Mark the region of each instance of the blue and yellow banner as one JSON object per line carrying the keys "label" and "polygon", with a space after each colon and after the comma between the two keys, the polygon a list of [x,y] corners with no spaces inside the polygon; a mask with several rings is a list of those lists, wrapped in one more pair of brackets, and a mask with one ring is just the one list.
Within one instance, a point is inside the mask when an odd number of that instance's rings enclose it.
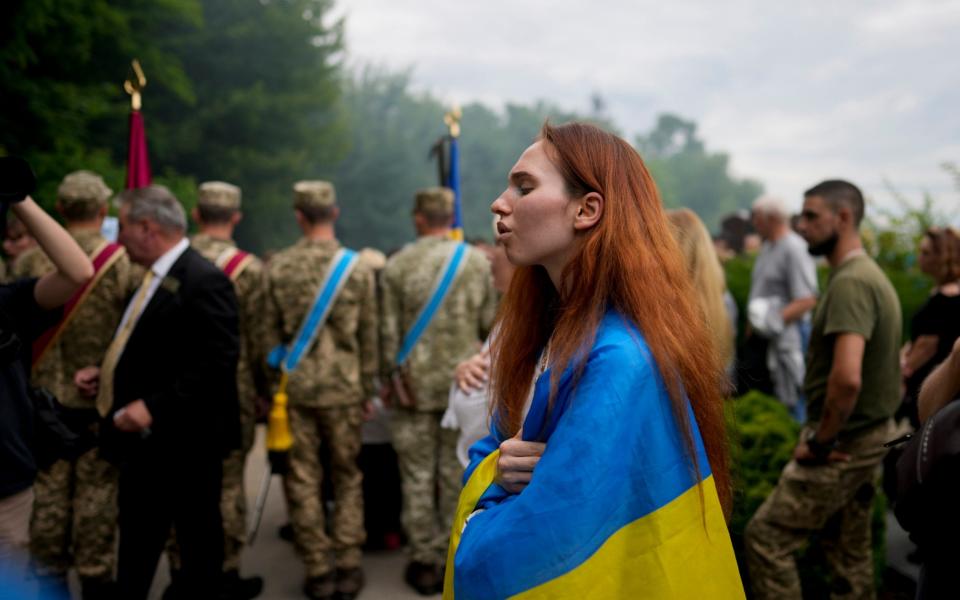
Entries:
{"label": "blue and yellow banner", "polygon": [[546,442],[546,449],[534,472],[531,482],[520,494],[510,494],[495,483],[497,450],[502,439],[495,430],[471,449],[471,462],[452,529],[443,598],[449,600],[508,598],[540,599],[743,598],[744,594],[730,539],[700,436],[691,412],[700,476],[696,475],[671,410],[668,394],[642,335],[620,315],[611,311],[603,318],[581,377],[575,386],[570,368],[563,373],[551,408],[549,369],[536,381],[532,403],[521,434],[524,440]]}
{"label": "blue and yellow banner", "polygon": [[460,166],[458,139],[456,136],[450,136],[449,158],[450,162],[449,168],[448,179],[444,184],[454,192],[454,218],[450,237],[461,242],[464,237],[461,203]]}

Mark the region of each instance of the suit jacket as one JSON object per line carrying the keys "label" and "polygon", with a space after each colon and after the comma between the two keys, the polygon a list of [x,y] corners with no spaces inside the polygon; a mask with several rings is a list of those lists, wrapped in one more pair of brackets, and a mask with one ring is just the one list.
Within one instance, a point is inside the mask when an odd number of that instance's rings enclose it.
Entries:
{"label": "suit jacket", "polygon": [[102,433],[102,449],[107,457],[120,462],[148,449],[175,454],[225,453],[240,446],[240,429],[236,374],[239,352],[238,307],[233,285],[225,274],[189,247],[174,263],[140,316],[118,363],[114,377],[114,403],[111,413],[138,399],[144,400],[153,418],[149,435],[124,433],[117,430],[109,417]]}

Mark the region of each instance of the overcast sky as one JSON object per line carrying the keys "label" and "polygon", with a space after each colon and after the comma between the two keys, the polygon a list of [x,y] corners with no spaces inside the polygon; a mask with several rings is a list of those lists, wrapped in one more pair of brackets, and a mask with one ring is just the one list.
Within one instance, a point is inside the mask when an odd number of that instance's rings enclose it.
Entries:
{"label": "overcast sky", "polygon": [[449,102],[483,101],[493,106],[546,99],[568,109],[589,112],[591,94],[598,93],[608,102],[607,112],[629,138],[652,127],[657,114],[668,111],[695,120],[709,148],[731,153],[734,174],[760,179],[769,191],[799,205],[803,189],[827,177],[845,177],[862,186],[875,200],[890,204],[883,182],[887,179],[915,200],[926,190],[936,195],[942,210],[960,213],[960,196],[939,164],[960,160],[960,3],[955,0],[811,1],[790,3],[749,0],[683,0],[652,2],[644,0],[511,0],[456,1],[444,0],[337,0],[337,14],[346,14],[348,52],[351,63],[371,62],[398,69],[412,67],[415,86]]}

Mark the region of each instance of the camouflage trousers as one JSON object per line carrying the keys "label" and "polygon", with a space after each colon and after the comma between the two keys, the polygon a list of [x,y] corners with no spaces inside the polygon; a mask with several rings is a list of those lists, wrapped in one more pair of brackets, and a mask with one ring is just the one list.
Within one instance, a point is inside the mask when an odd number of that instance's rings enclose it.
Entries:
{"label": "camouflage trousers", "polygon": [[455,454],[459,431],[440,428],[443,411],[419,411],[396,408],[392,416],[391,427],[394,447],[398,457],[402,487],[402,506],[401,521],[407,536],[412,561],[442,566],[445,561],[450,531],[461,487],[463,468]]}
{"label": "camouflage trousers", "polygon": [[[334,568],[347,569],[361,566],[362,546],[366,538],[363,517],[362,475],[357,460],[361,445],[362,409],[359,402],[355,405],[325,408],[294,406],[289,407],[289,423],[293,444],[290,451],[288,472],[284,479],[284,487],[296,546],[304,561],[307,578],[322,576]],[[333,510],[328,534],[322,489],[324,477],[321,455],[321,444],[329,457],[330,478],[333,491]]]}
{"label": "camouflage trousers", "polygon": [[[821,532],[820,540],[832,574],[831,599],[871,599],[875,598],[871,530],[872,509],[879,480],[881,462],[887,450],[881,445],[892,438],[893,426],[892,421],[858,434],[838,444],[838,450],[852,455],[850,462],[833,462],[826,465],[804,466],[792,460],[785,466],[778,483],[746,527],[744,543],[754,599],[802,599],[800,580],[793,554],[805,544],[813,533]],[[811,430],[808,426],[801,433],[801,440]]]}
{"label": "camouflage trousers", "polygon": [[72,565],[81,578],[105,580],[112,579],[116,560],[115,542],[118,514],[117,501],[118,472],[115,466],[100,458],[98,449],[94,448],[72,461],[59,460],[47,469],[39,472],[34,485],[35,499],[30,526],[30,549],[37,573],[44,575],[64,575]]}

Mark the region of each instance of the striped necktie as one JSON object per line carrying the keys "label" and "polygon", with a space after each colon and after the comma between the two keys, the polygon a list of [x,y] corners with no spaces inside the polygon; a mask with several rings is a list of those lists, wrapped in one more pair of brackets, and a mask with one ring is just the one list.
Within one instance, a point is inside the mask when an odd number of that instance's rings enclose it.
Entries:
{"label": "striped necktie", "polygon": [[105,354],[100,370],[98,395],[96,401],[96,407],[101,416],[106,417],[113,404],[113,394],[114,374],[127,342],[143,310],[149,287],[154,277],[152,270],[147,270],[143,280],[131,304],[132,308],[126,321],[121,328],[115,335]]}

